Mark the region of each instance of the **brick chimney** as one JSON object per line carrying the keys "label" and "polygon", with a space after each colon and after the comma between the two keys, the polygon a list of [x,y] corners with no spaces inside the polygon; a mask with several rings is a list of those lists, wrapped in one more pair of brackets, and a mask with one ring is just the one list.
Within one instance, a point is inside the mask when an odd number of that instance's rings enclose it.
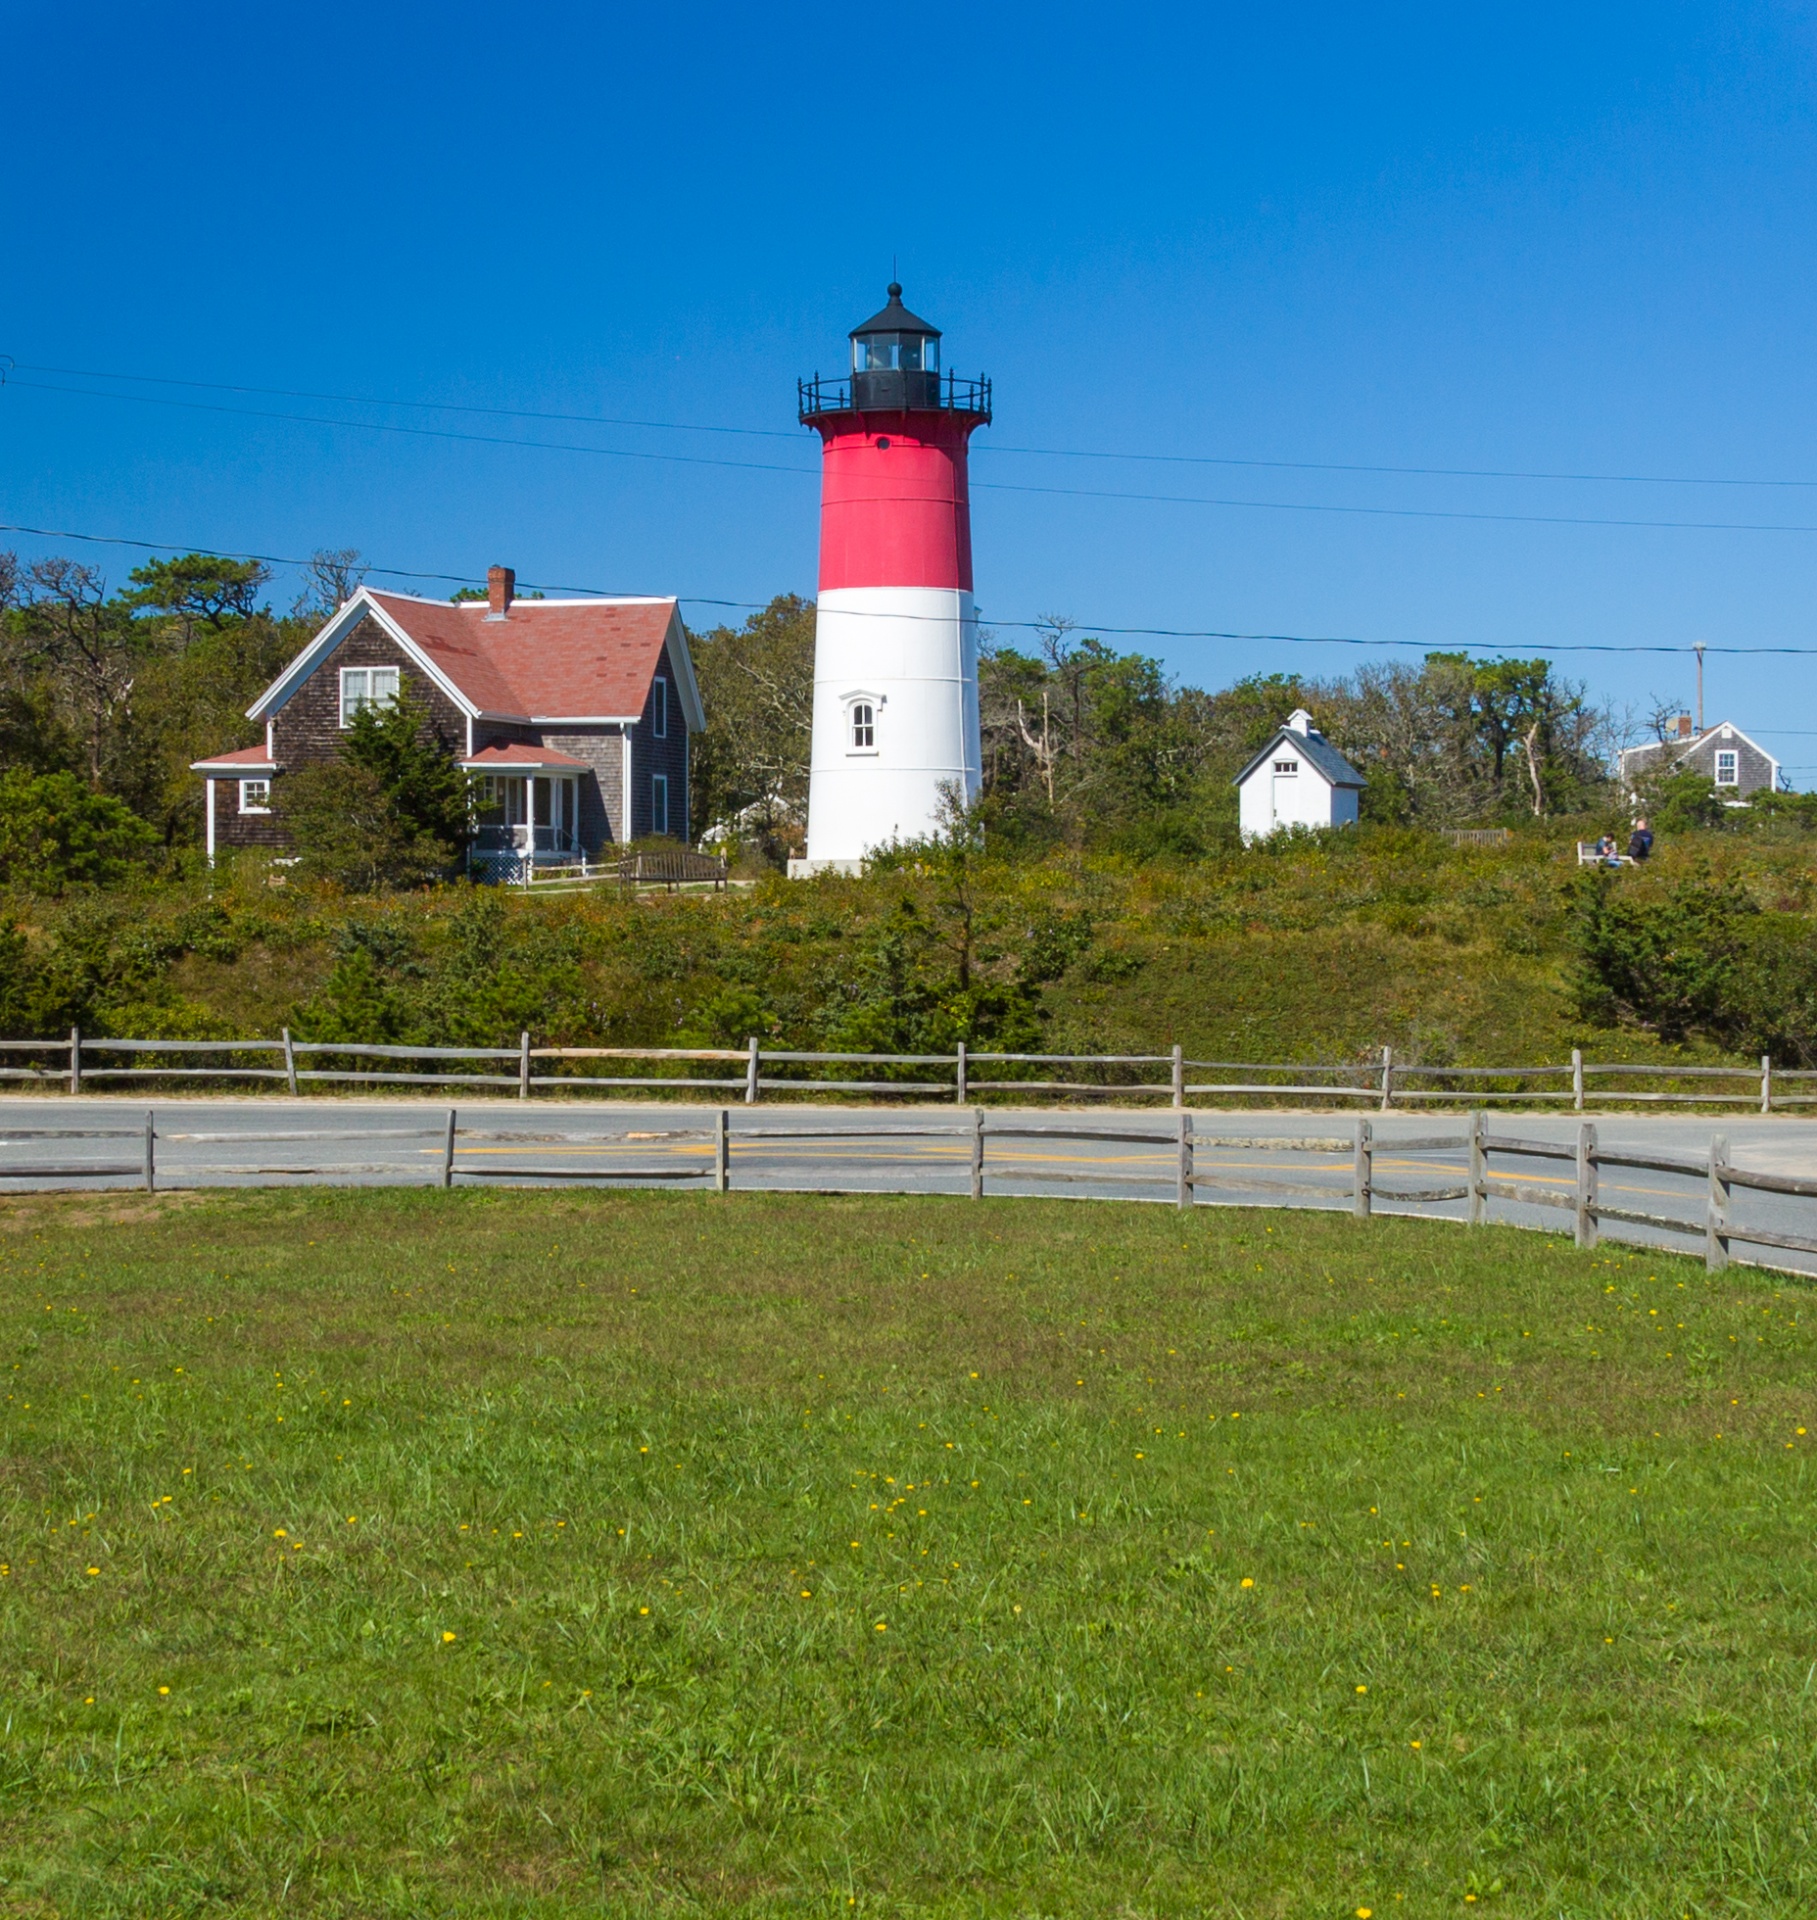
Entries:
{"label": "brick chimney", "polygon": [[1687,740],[1691,738],[1694,732],[1692,716],[1687,713],[1679,715],[1677,721],[1677,737],[1681,740]]}
{"label": "brick chimney", "polygon": [[488,620],[502,620],[506,618],[515,593],[515,574],[513,569],[493,564],[488,570],[488,597],[489,607]]}

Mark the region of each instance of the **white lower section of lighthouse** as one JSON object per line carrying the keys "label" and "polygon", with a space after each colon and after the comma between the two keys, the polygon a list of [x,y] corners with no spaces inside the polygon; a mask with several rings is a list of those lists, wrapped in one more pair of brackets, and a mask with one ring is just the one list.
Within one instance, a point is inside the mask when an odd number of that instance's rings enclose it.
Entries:
{"label": "white lower section of lighthouse", "polygon": [[956,788],[968,802],[978,795],[981,775],[976,616],[971,593],[955,589],[878,587],[827,590],[818,599],[807,860],[791,867],[813,871],[827,865],[856,866],[866,855],[894,843],[925,837],[939,830],[942,790]]}

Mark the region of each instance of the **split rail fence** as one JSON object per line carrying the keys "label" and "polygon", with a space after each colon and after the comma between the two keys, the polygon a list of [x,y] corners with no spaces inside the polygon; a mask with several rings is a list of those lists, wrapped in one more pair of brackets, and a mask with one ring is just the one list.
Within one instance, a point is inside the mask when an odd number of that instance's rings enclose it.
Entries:
{"label": "split rail fence", "polygon": [[1346,1102],[1388,1110],[1425,1104],[1549,1103],[1578,1111],[1618,1104],[1737,1106],[1764,1113],[1817,1104],[1817,1070],[1780,1068],[1764,1055],[1755,1067],[1590,1062],[1576,1049],[1566,1062],[1529,1066],[1450,1068],[1400,1060],[1389,1046],[1367,1061],[1329,1064],[1189,1060],[1178,1045],[1168,1053],[1092,1055],[956,1051],[933,1054],[838,1053],[766,1048],[753,1036],[743,1048],[536,1047],[526,1031],[514,1048],[467,1048],[304,1041],[285,1031],[273,1040],[151,1040],[89,1037],[74,1029],[66,1038],[0,1041],[0,1079],[80,1093],[86,1088],[152,1080],[282,1085],[290,1095],[318,1087],[487,1087],[528,1099],[537,1094],[608,1092],[699,1096],[730,1093],[755,1106],[766,1095],[862,1094],[971,1103],[979,1097],[1170,1101],[1178,1109],[1195,1100]]}
{"label": "split rail fence", "polygon": [[[1068,1185],[1096,1187],[1097,1197],[1247,1205],[1310,1201],[1366,1219],[1379,1210],[1414,1212],[1461,1203],[1471,1227],[1525,1208],[1568,1211],[1579,1247],[1637,1228],[1700,1244],[1712,1271],[1728,1266],[1733,1246],[1817,1257],[1817,1211],[1793,1234],[1780,1219],[1740,1218],[1736,1192],[1817,1201],[1817,1180],[1735,1166],[1722,1134],[1701,1157],[1601,1145],[1594,1122],[1579,1122],[1573,1142],[1526,1139],[1492,1131],[1488,1114],[1473,1112],[1464,1131],[1415,1137],[1377,1136],[1372,1120],[1357,1117],[1349,1140],[1195,1132],[1192,1112],[1181,1109],[1170,1128],[1026,1124],[976,1108],[948,1124],[879,1125],[843,1115],[819,1125],[732,1124],[737,1109],[719,1107],[702,1126],[584,1129],[463,1124],[455,1107],[430,1125],[217,1131],[163,1127],[150,1110],[137,1125],[0,1128],[0,1191],[40,1190],[64,1182],[131,1184],[148,1192],[224,1180],[247,1186],[306,1178],[353,1186],[381,1178],[448,1189],[467,1182],[606,1186],[677,1183],[728,1193],[736,1170],[771,1190],[992,1193],[1012,1197]],[[1681,1202],[1679,1213],[1632,1206],[1603,1194],[1604,1170],[1672,1175],[1690,1185],[1644,1193]],[[1288,1179],[1263,1165],[1200,1160],[1211,1149],[1303,1153],[1326,1162]],[[1142,1147],[1140,1171],[1121,1158],[1072,1156],[1067,1167],[1037,1166],[1030,1145]],[[828,1187],[823,1170],[782,1153],[817,1143],[848,1174],[845,1186]],[[122,1157],[92,1159],[61,1146],[63,1160],[14,1159],[50,1143],[91,1142]],[[1563,1165],[1564,1176],[1521,1176],[1508,1162]],[[197,1159],[195,1149],[239,1149],[239,1158]],[[296,1150],[324,1145],[334,1152],[299,1156]]]}

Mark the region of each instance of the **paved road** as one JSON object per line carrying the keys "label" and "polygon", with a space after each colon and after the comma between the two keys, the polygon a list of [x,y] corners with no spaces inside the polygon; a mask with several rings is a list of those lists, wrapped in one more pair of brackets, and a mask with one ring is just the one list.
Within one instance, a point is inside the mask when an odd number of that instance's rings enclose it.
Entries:
{"label": "paved road", "polygon": [[[232,1099],[145,1101],[119,1097],[0,1100],[0,1192],[130,1186],[142,1180],[145,1117],[152,1114],[159,1187],[439,1184],[447,1150],[447,1105],[427,1101]],[[711,1182],[714,1109],[538,1101],[487,1101],[457,1108],[455,1183],[574,1184],[592,1180],[694,1187]],[[969,1192],[970,1110],[767,1105],[730,1109],[732,1186],[739,1189]],[[986,1192],[1172,1200],[1177,1158],[1173,1114],[1159,1103],[1146,1109],[988,1110]],[[1199,1204],[1348,1205],[1353,1117],[1348,1114],[1193,1110]],[[1817,1178],[1817,1117],[1623,1113],[1593,1116],[1602,1148],[1700,1159],[1721,1131],[1738,1167]],[[1458,1184],[1465,1176],[1463,1151],[1404,1150],[1395,1143],[1463,1133],[1464,1116],[1429,1112],[1374,1114],[1376,1208],[1463,1218],[1465,1203],[1397,1204],[1395,1191]],[[1702,1222],[1708,1190],[1705,1176],[1603,1168],[1599,1188],[1605,1204]],[[1495,1199],[1491,1217],[1558,1228],[1570,1218],[1537,1198],[1571,1194],[1575,1175],[1567,1162],[1491,1154],[1491,1174],[1537,1196],[1533,1203]],[[1736,1190],[1734,1222],[1817,1240],[1817,1201]],[[1564,1145],[1576,1140],[1576,1115],[1493,1113],[1490,1133]],[[1701,1239],[1624,1226],[1619,1234],[1701,1252]],[[1065,1139],[1066,1128],[1151,1135],[1142,1141]],[[1817,1273],[1817,1255],[1779,1251],[1761,1257]],[[1271,1180],[1317,1187],[1311,1195],[1270,1191]]]}

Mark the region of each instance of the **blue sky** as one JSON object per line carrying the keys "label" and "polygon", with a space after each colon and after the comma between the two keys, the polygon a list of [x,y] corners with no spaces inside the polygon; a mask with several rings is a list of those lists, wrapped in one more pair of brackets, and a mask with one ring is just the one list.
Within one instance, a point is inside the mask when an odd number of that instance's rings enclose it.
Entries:
{"label": "blue sky", "polygon": [[[691,625],[815,580],[816,444],[793,425],[795,376],[841,364],[845,329],[877,305],[895,259],[912,305],[946,328],[948,365],[994,376],[998,413],[975,462],[979,600],[993,621],[1058,612],[1092,625],[1359,637],[1377,647],[1792,646],[1806,656],[1711,657],[1709,713],[1746,724],[1817,786],[1817,231],[1817,23],[1809,6],[904,8],[61,5],[8,8],[8,267],[0,286],[0,520],[284,555],[352,545],[383,566],[469,576],[502,559],[529,581],[689,596]],[[1371,651],[1254,641],[1145,640],[1180,678],[1216,687],[1249,670],[1344,671]],[[1684,658],[1585,652],[1560,663],[1621,704],[1691,694]],[[1697,485],[1318,471],[1317,464],[1691,478]],[[151,378],[354,397],[330,401],[150,384]],[[1596,521],[1724,522],[1813,529],[1767,533]],[[607,449],[544,451],[372,425]],[[565,422],[441,410],[453,406],[589,416]],[[0,533],[27,554],[69,543]],[[135,557],[94,548],[115,578]]]}

